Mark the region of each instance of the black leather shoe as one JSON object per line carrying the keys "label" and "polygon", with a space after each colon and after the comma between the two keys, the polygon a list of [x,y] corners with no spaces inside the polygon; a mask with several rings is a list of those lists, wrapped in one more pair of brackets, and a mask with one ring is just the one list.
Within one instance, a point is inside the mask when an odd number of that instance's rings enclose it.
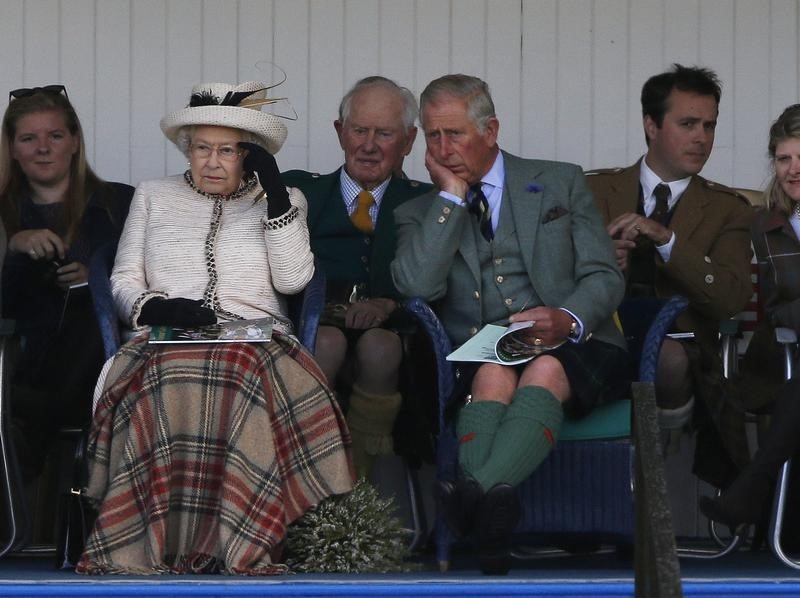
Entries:
{"label": "black leather shoe", "polygon": [[483,573],[489,575],[506,575],[510,568],[511,536],[519,521],[521,513],[520,506],[516,492],[510,485],[504,483],[493,486],[484,496],[480,503],[477,514],[476,527],[476,536],[480,566]]}
{"label": "black leather shoe", "polygon": [[448,526],[458,538],[464,537],[471,531],[479,504],[483,496],[483,492],[480,486],[474,479],[463,477],[456,481],[446,480],[437,482],[436,491],[437,505],[443,515]]}

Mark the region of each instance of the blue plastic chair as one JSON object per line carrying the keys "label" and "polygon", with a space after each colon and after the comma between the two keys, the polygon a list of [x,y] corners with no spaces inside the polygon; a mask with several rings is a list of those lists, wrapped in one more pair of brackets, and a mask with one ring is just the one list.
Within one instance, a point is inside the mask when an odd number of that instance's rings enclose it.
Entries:
{"label": "blue plastic chair", "polygon": [[[565,421],[560,438],[551,454],[528,480],[518,487],[523,513],[515,534],[524,534],[527,539],[578,534],[583,538],[599,538],[619,544],[633,544],[635,517],[633,484],[634,478],[634,455],[631,437],[631,401],[625,400],[600,407],[582,420],[574,422]],[[457,474],[457,442],[453,422],[446,414],[454,393],[456,372],[453,364],[445,359],[452,350],[451,342],[433,310],[422,300],[412,297],[405,305],[431,337],[437,363],[438,381],[439,434],[437,448],[437,480],[455,479]],[[647,331],[639,363],[639,380],[652,383],[661,343],[679,313],[685,309],[687,302],[683,297],[675,297],[663,303]],[[441,570],[446,570],[449,564],[451,546],[455,540],[441,513],[436,514],[436,556]]]}

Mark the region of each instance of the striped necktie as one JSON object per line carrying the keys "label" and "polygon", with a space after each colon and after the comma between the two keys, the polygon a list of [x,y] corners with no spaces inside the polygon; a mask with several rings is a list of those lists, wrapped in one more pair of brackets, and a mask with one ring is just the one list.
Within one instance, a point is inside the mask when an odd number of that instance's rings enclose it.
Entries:
{"label": "striped necktie", "polygon": [[491,216],[488,201],[482,190],[482,184],[478,183],[470,187],[472,194],[472,198],[469,202],[469,211],[477,217],[481,234],[488,243],[493,240],[493,232],[491,220]]}

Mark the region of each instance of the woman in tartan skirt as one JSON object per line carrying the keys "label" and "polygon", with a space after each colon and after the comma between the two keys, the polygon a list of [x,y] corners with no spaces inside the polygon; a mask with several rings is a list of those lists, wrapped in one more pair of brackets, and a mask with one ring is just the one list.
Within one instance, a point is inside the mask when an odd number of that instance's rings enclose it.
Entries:
{"label": "woman in tartan skirt", "polygon": [[[136,190],[110,282],[120,316],[140,333],[119,350],[108,370],[90,431],[88,495],[98,503],[99,513],[77,570],[84,573],[199,573],[276,574],[287,570],[278,560],[287,525],[327,496],[350,491],[353,481],[346,424],[318,366],[293,336],[283,297],[303,290],[314,270],[306,219],[306,202],[301,192],[284,187],[274,157],[287,136],[281,120],[259,109],[270,101],[265,84],[250,82],[236,86],[214,83],[194,86],[189,106],[162,118],[161,129],[189,159],[189,168],[183,175],[142,183]],[[273,318],[272,341],[265,343],[148,344],[149,325],[200,326],[225,320]]]}

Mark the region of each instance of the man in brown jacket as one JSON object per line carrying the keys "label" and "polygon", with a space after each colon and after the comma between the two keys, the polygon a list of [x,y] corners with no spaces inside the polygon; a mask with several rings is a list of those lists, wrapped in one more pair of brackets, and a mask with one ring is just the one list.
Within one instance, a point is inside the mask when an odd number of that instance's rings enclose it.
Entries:
{"label": "man in brown jacket", "polygon": [[712,151],[721,90],[716,74],[706,68],[688,68],[675,63],[670,71],[651,77],[643,87],[641,96],[647,153],[632,167],[591,171],[587,179],[614,242],[617,261],[627,278],[626,297],[668,297],[679,293],[689,299],[689,309],[677,320],[678,331],[694,332],[694,340],[665,340],[659,360],[656,379],[656,394],[661,427],[666,430],[680,430],[693,414],[698,433],[698,449],[695,456],[695,474],[719,487],[727,485],[735,471],[749,460],[742,415],[723,399],[721,387],[722,370],[717,341],[718,323],[741,311],[752,294],[750,274],[750,234],[751,209],[746,199],[731,189],[698,176]]}

